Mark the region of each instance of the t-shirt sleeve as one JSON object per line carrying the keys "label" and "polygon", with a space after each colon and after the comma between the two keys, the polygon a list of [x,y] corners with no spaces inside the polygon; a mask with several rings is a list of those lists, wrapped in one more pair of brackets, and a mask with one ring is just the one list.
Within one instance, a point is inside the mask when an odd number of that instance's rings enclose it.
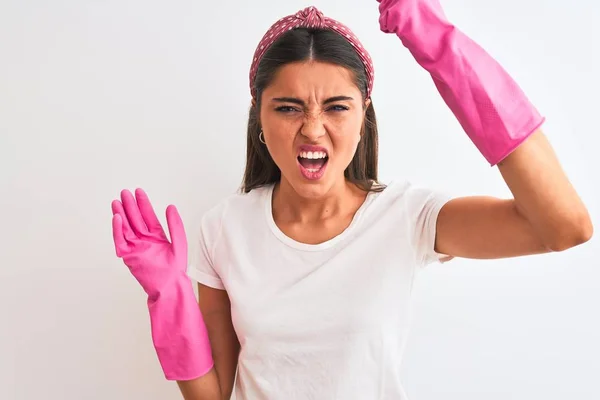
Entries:
{"label": "t-shirt sleeve", "polygon": [[435,262],[446,262],[452,259],[453,257],[435,252],[435,243],[437,231],[437,218],[443,206],[451,199],[450,195],[424,188],[413,188],[411,196],[411,208],[415,215],[414,222],[414,245],[416,261],[419,267],[424,267]]}
{"label": "t-shirt sleeve", "polygon": [[214,262],[213,251],[215,244],[219,237],[221,226],[221,216],[216,214],[216,210],[213,209],[204,215],[201,221],[200,228],[196,230],[193,240],[190,244],[190,258],[187,270],[187,275],[192,279],[200,283],[213,288],[224,290],[225,288],[217,267]]}

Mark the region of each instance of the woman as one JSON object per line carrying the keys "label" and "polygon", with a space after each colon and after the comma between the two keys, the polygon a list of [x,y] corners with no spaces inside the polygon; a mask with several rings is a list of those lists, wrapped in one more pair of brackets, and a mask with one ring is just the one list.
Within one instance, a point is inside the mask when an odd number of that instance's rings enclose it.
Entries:
{"label": "woman", "polygon": [[[374,74],[370,56],[350,30],[311,6],[279,21],[267,32],[256,50],[250,73],[252,103],[248,125],[247,163],[242,192],[224,200],[203,216],[197,260],[188,267],[186,235],[180,218],[174,206],[167,207],[169,242],[144,191],[138,189],[135,196],[126,190],[112,203],[115,249],[147,293],[154,344],[166,378],[177,381],[185,399],[229,399],[235,385],[236,399],[406,399],[398,374],[408,326],[408,311],[414,272],[432,262],[457,257],[484,259],[520,256],[567,249],[587,241],[593,233],[587,210],[568,181],[540,127],[543,119],[510,77],[489,55],[446,20],[437,0],[398,0],[379,3],[381,31],[396,34],[422,67],[431,74],[436,87],[477,148],[491,165],[497,166],[515,198],[508,200],[485,197],[451,198],[401,181],[384,186],[377,181],[377,128],[371,92]],[[200,307],[196,301],[189,276],[198,282]]]}

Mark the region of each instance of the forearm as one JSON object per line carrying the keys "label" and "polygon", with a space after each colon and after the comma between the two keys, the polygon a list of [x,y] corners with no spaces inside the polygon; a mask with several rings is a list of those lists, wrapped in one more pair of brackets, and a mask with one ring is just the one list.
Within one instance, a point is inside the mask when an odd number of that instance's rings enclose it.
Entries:
{"label": "forearm", "polygon": [[[183,283],[169,285],[169,290],[164,290],[156,301],[149,301],[149,307],[151,314],[152,333],[157,352],[162,360],[172,360],[175,372],[168,373],[166,378],[176,381],[185,400],[224,400],[216,368],[211,358],[212,352],[209,339],[205,332],[207,328],[202,314],[198,306],[195,295],[187,281]],[[173,331],[170,327],[176,327],[177,331]],[[170,329],[161,329],[162,325]]]}
{"label": "forearm", "polygon": [[540,129],[544,118],[513,79],[496,60],[474,41],[447,20],[438,0],[380,0],[380,26],[383,32],[396,34],[410,51],[418,63],[430,73],[438,91],[468,136],[480,152],[493,167],[497,165],[515,199],[507,201],[487,198],[464,198],[449,202],[439,213],[436,248],[449,255],[478,258],[505,257],[563,250],[587,241],[592,236],[592,226],[587,210],[568,180],[547,140]]}
{"label": "forearm", "polygon": [[578,245],[590,239],[593,230],[591,221],[586,208],[565,174],[548,140],[541,130],[537,130],[497,166],[513,195],[516,209],[519,214],[529,222],[542,242],[551,250],[560,251]]}
{"label": "forearm", "polygon": [[183,381],[177,381],[178,386],[183,396],[184,400],[228,400],[223,397],[220,387],[216,371],[213,367],[207,374],[196,379]]}

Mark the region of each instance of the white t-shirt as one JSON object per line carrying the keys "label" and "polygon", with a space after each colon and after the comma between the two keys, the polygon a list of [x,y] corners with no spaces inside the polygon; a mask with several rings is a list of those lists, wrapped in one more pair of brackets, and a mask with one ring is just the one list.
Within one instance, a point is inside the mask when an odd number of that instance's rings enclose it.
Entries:
{"label": "white t-shirt", "polygon": [[187,272],[191,278],[210,287],[227,290],[231,301],[233,325],[241,344],[235,390],[235,400],[287,399],[406,400],[399,373],[409,326],[411,291],[417,269],[444,257],[434,252],[434,243],[437,214],[450,197],[404,182],[390,183],[383,192],[369,194],[347,229],[335,238],[317,245],[300,243],[286,236],[274,223],[271,207],[272,185],[256,189],[247,194],[235,194],[221,202],[204,215],[196,245],[200,249]]}

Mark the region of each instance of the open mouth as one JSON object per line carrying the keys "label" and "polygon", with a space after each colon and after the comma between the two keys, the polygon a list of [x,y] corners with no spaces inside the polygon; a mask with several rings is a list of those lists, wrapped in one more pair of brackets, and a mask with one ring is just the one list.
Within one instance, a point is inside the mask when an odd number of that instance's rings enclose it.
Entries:
{"label": "open mouth", "polygon": [[298,156],[297,159],[299,163],[301,171],[305,178],[310,179],[316,179],[320,178],[323,174],[329,158],[327,153],[323,151],[301,151]]}

